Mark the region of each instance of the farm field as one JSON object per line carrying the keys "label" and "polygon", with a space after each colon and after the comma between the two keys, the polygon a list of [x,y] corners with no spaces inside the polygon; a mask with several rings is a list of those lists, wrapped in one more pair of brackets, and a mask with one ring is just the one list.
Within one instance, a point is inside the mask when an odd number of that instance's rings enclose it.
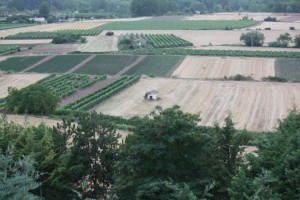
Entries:
{"label": "farm field", "polygon": [[288,29],[291,27],[293,27],[297,30],[299,30],[300,28],[300,23],[292,22],[263,22],[263,23],[257,26],[251,27],[254,28],[262,29],[262,30],[266,28],[271,28],[271,30],[284,30],[290,32],[292,32]]}
{"label": "farm field", "polygon": [[80,45],[77,50],[77,51],[84,52],[105,52],[118,51],[118,37],[112,36],[113,37],[99,36],[88,36],[87,39],[87,43],[81,44]]}
{"label": "farm field", "polygon": [[13,57],[9,58],[2,62],[0,62],[0,70],[5,71],[11,71],[18,72],[23,70],[40,61],[46,57],[44,56],[31,56],[29,57]]}
{"label": "farm field", "polygon": [[233,57],[204,57],[188,56],[176,70],[172,75],[173,76],[179,78],[191,78],[214,79],[223,79],[225,76],[228,77],[240,74],[244,76],[250,76],[256,80],[260,80],[264,77],[271,76],[275,76],[275,59],[261,58],[255,58]]}
{"label": "farm field", "polygon": [[[245,30],[229,30],[231,31],[225,30],[117,30],[119,31],[114,31],[115,35],[119,36],[119,35],[128,33],[128,34],[132,33],[155,34],[173,34],[179,37],[192,43],[195,47],[200,47],[211,44],[212,45],[244,45],[240,40],[240,34],[248,32]],[[269,42],[275,41],[277,37],[281,34],[283,34],[288,31],[266,31],[262,30],[261,32],[265,35],[265,45],[267,46]],[[289,32],[293,38],[296,34],[300,34],[300,30],[298,30]],[[100,34],[103,35],[104,33]],[[293,51],[293,49],[290,50]],[[223,47],[226,48],[228,47]]]}
{"label": "farm field", "polygon": [[157,76],[159,77],[168,76],[173,68],[176,68],[178,64],[180,64],[184,58],[184,56],[163,56],[157,55],[159,56],[148,56],[139,63],[132,68],[127,71],[126,74],[129,75],[140,75],[144,74],[150,76]]}
{"label": "farm field", "polygon": [[14,52],[19,51],[17,50],[21,48],[20,47],[15,45],[9,45],[5,46],[0,46],[0,54],[12,52]]}
{"label": "farm field", "polygon": [[34,24],[14,24],[0,23],[0,30],[12,29],[17,28],[23,27],[34,26]]}
{"label": "farm field", "polygon": [[275,64],[275,73],[277,77],[281,77],[291,81],[300,81],[300,59],[295,59],[281,58],[277,58]]}
{"label": "farm field", "polygon": [[35,45],[40,44],[45,44],[50,43],[53,41],[50,39],[40,39],[38,40],[0,40],[0,45],[22,45],[31,44]]}
{"label": "farm field", "polygon": [[[200,112],[202,120],[199,124],[212,126],[216,122],[222,123],[229,111],[232,113],[234,122],[236,123],[236,127],[240,129],[246,128],[253,131],[269,131],[274,129],[278,123],[278,119],[283,119],[294,105],[300,108],[300,84],[288,83],[243,82],[217,81],[185,80],[160,78],[143,78],[137,83],[117,95],[102,103],[94,109],[98,112],[102,112],[106,114],[127,117],[131,117],[137,115],[142,116],[148,114],[153,110],[155,106],[160,105],[165,108],[177,104],[186,112],[196,113]],[[144,94],[151,90],[158,90],[162,100],[154,101],[148,101],[144,100]]]}
{"label": "farm field", "polygon": [[78,73],[82,73],[96,75],[98,74],[101,75],[105,74],[110,75],[114,75],[116,74],[135,61],[138,57],[139,56],[134,56],[114,55],[98,55],[90,61],[74,72]]}
{"label": "farm field", "polygon": [[[18,52],[14,55],[30,56],[31,55],[49,55],[66,54],[76,51],[78,47],[81,44],[42,44],[44,45],[39,45],[32,48],[33,49],[24,50],[20,52]],[[8,39],[7,41],[9,41]],[[20,41],[22,41],[21,39]]]}
{"label": "farm field", "polygon": [[8,95],[8,91],[7,91],[9,87],[14,87],[18,89],[20,89],[32,84],[33,84],[42,79],[48,76],[48,74],[0,74],[0,98],[3,98],[7,96]]}
{"label": "farm field", "polygon": [[221,20],[211,21],[213,20],[203,21],[198,21],[180,20],[174,21],[148,21],[114,22],[106,24],[102,26],[103,30],[214,30],[237,29],[244,28],[255,25],[258,23],[256,21],[246,20],[248,21],[238,20],[229,20],[225,21]]}
{"label": "farm field", "polygon": [[47,73],[62,73],[67,71],[74,67],[89,57],[89,55],[58,55],[53,58],[30,70],[30,72]]}

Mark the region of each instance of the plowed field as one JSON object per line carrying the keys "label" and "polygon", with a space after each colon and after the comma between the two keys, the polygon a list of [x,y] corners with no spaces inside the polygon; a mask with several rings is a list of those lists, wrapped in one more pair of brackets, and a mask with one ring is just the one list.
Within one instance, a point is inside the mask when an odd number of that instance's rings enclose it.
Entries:
{"label": "plowed field", "polygon": [[[147,114],[154,109],[155,106],[160,105],[164,107],[169,107],[176,104],[180,106],[184,111],[194,113],[200,112],[202,120],[199,124],[204,125],[212,125],[216,122],[223,122],[229,111],[232,113],[234,122],[236,123],[236,127],[241,129],[245,128],[255,131],[265,131],[274,129],[278,124],[278,120],[286,117],[287,113],[295,104],[299,109],[300,105],[300,84],[286,83],[247,82],[215,81],[184,80],[160,78],[144,78],[131,87],[125,90],[121,93],[109,99],[98,106],[95,110],[107,114],[128,117],[136,115],[142,116]],[[160,94],[161,100],[155,101],[150,101],[144,100],[144,94],[151,90],[158,90]]]}
{"label": "plowed field", "polygon": [[183,78],[197,78],[220,79],[225,77],[233,76],[239,74],[246,76],[250,76],[256,80],[261,80],[261,78],[269,76],[275,76],[275,59],[255,58],[249,58],[227,57],[204,57],[188,56],[176,70],[171,76]]}

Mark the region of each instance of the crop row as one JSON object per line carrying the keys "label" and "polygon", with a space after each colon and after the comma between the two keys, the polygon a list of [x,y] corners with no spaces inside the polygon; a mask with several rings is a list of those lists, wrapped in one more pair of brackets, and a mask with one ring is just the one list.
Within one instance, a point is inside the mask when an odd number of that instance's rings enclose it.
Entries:
{"label": "crop row", "polygon": [[82,36],[94,36],[100,34],[102,30],[100,27],[95,27],[97,28],[87,29],[75,29],[61,30],[53,32],[24,32],[13,35],[11,35],[4,38],[8,40],[13,39],[50,39],[54,38],[57,34],[58,33],[69,33],[76,34]]}
{"label": "crop row", "polygon": [[18,51],[20,48],[21,47],[13,45],[10,45],[6,46],[0,46],[0,54],[14,52]]}
{"label": "crop row", "polygon": [[100,89],[88,95],[83,97],[75,102],[67,105],[63,108],[65,109],[81,111],[87,110],[91,108],[97,104],[113,95],[118,92],[124,89],[135,82],[139,79],[139,76],[124,76],[119,79],[115,81],[107,86]]}
{"label": "crop row", "polygon": [[172,34],[141,34],[141,37],[148,40],[152,44],[154,48],[163,48],[176,47],[193,46],[193,44]]}
{"label": "crop row", "polygon": [[237,57],[241,56],[248,57],[277,57],[296,58],[300,58],[300,53],[298,52],[291,52],[285,51],[287,52],[279,51],[250,51],[244,50],[246,51],[240,50],[212,50],[192,49],[142,49],[144,50],[127,51],[121,52],[136,55],[186,55],[207,56],[224,56]]}
{"label": "crop row", "polygon": [[88,75],[84,74],[67,74],[60,76],[58,76],[54,74],[39,81],[38,80],[38,84],[40,84],[48,88],[55,94],[61,98],[64,98],[74,93],[79,89],[82,89],[90,86],[101,80],[107,79],[105,75],[99,76],[95,76],[95,77],[91,79]]}
{"label": "crop row", "polygon": [[23,27],[32,26],[35,24],[16,24],[4,23],[0,23],[0,30],[10,29]]}

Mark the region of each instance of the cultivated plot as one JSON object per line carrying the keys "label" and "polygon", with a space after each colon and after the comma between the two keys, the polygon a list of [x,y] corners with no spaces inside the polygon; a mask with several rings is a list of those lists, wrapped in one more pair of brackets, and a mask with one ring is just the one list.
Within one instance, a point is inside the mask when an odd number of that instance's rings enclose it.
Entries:
{"label": "cultivated plot", "polygon": [[99,74],[101,75],[105,74],[110,75],[114,75],[116,74],[135,61],[138,57],[139,56],[132,56],[112,55],[98,55],[90,61],[77,70],[76,73],[82,73],[95,75]]}
{"label": "cultivated plot", "polygon": [[300,59],[282,58],[277,58],[275,64],[275,73],[277,77],[281,77],[291,81],[300,81]]}
{"label": "cultivated plot", "polygon": [[[240,129],[246,128],[255,131],[268,131],[274,129],[278,123],[278,119],[286,117],[287,113],[295,104],[299,109],[300,105],[300,84],[290,83],[276,83],[254,82],[209,81],[170,79],[161,78],[150,78],[146,79],[142,79],[136,84],[99,105],[95,110],[107,114],[126,117],[131,117],[137,115],[142,116],[148,114],[159,104],[165,108],[178,104],[184,111],[194,113],[200,112],[202,120],[199,124],[204,125],[212,125],[216,122],[223,122],[229,111],[232,113],[234,122],[236,123],[236,127]],[[161,100],[155,101],[148,101],[144,99],[145,92],[158,89]]]}
{"label": "cultivated plot", "polygon": [[65,72],[69,70],[77,65],[82,62],[90,56],[91,55],[58,55],[60,56],[55,56],[55,57],[30,70],[30,72],[49,73],[61,73]]}
{"label": "cultivated plot", "polygon": [[42,79],[48,76],[47,74],[5,74],[0,74],[0,98],[3,98],[7,96],[8,94],[8,89],[9,87],[13,87],[19,89],[23,88],[29,85],[33,84]]}
{"label": "cultivated plot", "polygon": [[9,58],[6,60],[2,62],[0,62],[0,70],[5,71],[11,71],[18,72],[23,70],[29,67],[45,58],[45,56],[33,56],[29,57],[15,57]]}
{"label": "cultivated plot", "polygon": [[238,74],[245,76],[250,76],[256,80],[260,80],[264,77],[271,76],[275,76],[275,59],[261,58],[255,58],[233,57],[206,57],[188,56],[176,70],[171,76],[182,78],[190,78],[213,79],[222,79],[226,76],[227,77],[234,76]]}
{"label": "cultivated plot", "polygon": [[170,74],[171,70],[177,67],[181,62],[184,58],[184,56],[148,56],[132,68],[127,71],[126,74],[129,75],[140,75],[144,74],[150,76],[156,76],[160,77],[167,76]]}
{"label": "cultivated plot", "polygon": [[87,38],[87,42],[83,44],[82,44],[78,47],[77,51],[86,52],[105,52],[118,51],[118,37],[114,36],[109,37],[105,36],[89,36],[85,38]]}
{"label": "cultivated plot", "polygon": [[251,27],[254,28],[265,30],[263,29],[267,28],[271,28],[271,30],[281,30],[290,31],[290,27],[294,27],[296,31],[300,29],[300,23],[290,22],[263,22],[263,23],[257,26]]}

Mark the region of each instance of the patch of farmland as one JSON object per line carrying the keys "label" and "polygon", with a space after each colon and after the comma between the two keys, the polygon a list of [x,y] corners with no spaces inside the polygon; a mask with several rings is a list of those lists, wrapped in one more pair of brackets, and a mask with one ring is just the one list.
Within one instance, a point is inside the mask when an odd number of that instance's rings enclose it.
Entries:
{"label": "patch of farmland", "polygon": [[261,78],[269,76],[275,76],[275,59],[261,58],[255,58],[233,57],[206,57],[188,56],[176,70],[176,71],[171,75],[175,77],[186,78],[219,79],[223,79],[225,76],[228,77],[240,74],[244,76],[250,76],[256,80],[261,80]]}
{"label": "patch of farmland", "polygon": [[[48,55],[55,54],[53,55],[62,54],[68,54],[68,53],[76,51],[79,45],[80,44],[46,44],[42,45],[38,45],[31,49],[20,51],[22,52],[17,52],[16,55]],[[20,41],[22,41],[21,39]]]}
{"label": "patch of farmland", "polygon": [[257,26],[251,27],[256,29],[260,29],[264,30],[266,28],[271,28],[271,30],[281,30],[290,31],[290,27],[294,27],[297,31],[298,30],[300,29],[300,23],[288,22],[263,22],[263,23]]}
{"label": "patch of farmland", "polygon": [[79,73],[91,74],[93,75],[100,74],[114,75],[116,74],[135,61],[138,57],[139,56],[111,55],[98,55],[90,61],[74,72]]}
{"label": "patch of farmland", "polygon": [[202,21],[191,21],[187,20],[183,21],[177,21],[173,20],[175,21],[142,21],[114,22],[103,25],[102,28],[105,30],[217,30],[236,29],[245,28],[257,24],[257,22],[256,21],[246,20],[231,20],[226,21],[220,20],[212,21],[214,20]]}
{"label": "patch of farmland", "polygon": [[42,39],[40,40],[0,40],[0,45],[23,45],[30,44],[34,45],[41,44],[47,44],[52,42],[52,40],[46,39]]}
{"label": "patch of farmland", "polygon": [[18,72],[23,70],[29,67],[45,58],[45,56],[33,56],[29,57],[13,57],[9,58],[6,60],[2,62],[0,62],[0,70],[5,71],[11,71]]}
{"label": "patch of farmland", "polygon": [[47,74],[0,74],[0,98],[3,98],[7,96],[8,94],[8,88],[10,87],[14,87],[18,89],[20,89],[32,84],[33,84],[42,79],[48,76]]}
{"label": "patch of farmland", "polygon": [[158,55],[160,56],[148,56],[139,63],[132,68],[127,71],[126,74],[129,75],[139,75],[144,74],[150,76],[156,76],[160,77],[167,76],[171,70],[179,64],[184,58],[184,56],[162,56]]}
{"label": "patch of farmland", "polygon": [[284,58],[277,58],[275,64],[275,74],[277,77],[281,77],[291,81],[300,81],[300,59]]}
{"label": "patch of farmland", "polygon": [[49,73],[61,73],[65,72],[69,70],[83,61],[89,57],[89,55],[58,55],[60,56],[55,56],[55,57],[30,70],[29,72]]}
{"label": "patch of farmland", "polygon": [[4,23],[0,23],[0,30],[12,29],[16,28],[25,27],[32,26],[35,24],[18,24]]}
{"label": "patch of farmland", "polygon": [[78,47],[77,51],[86,52],[105,52],[118,51],[118,37],[114,36],[106,37],[108,36],[88,36],[90,37],[85,37],[87,38],[87,42],[83,44],[82,44]]}
{"label": "patch of farmland", "polygon": [[[122,34],[130,33],[149,34],[173,34],[192,43],[197,47],[201,47],[210,45],[210,44],[214,46],[219,45],[244,45],[240,40],[241,34],[249,31],[245,30],[229,30],[231,31],[225,30],[121,30],[119,31],[114,31],[115,35],[119,36]],[[283,34],[287,31],[278,31],[261,31],[265,36],[265,45],[268,45],[268,43],[274,41],[278,38],[280,34]],[[300,30],[289,32],[293,38],[296,34],[300,34]],[[290,50],[293,51],[293,49]],[[250,49],[252,48],[247,48]]]}
{"label": "patch of farmland", "polygon": [[[136,115],[143,116],[150,113],[158,105],[165,107],[170,107],[176,104],[180,106],[184,112],[201,113],[200,117],[202,118],[201,125],[212,125],[216,122],[222,123],[227,115],[229,110],[232,113],[234,122],[236,123],[236,127],[240,129],[246,128],[253,131],[269,131],[274,129],[278,124],[278,119],[283,119],[294,105],[300,108],[300,84],[292,83],[283,83],[247,82],[217,81],[186,80],[178,79],[153,78],[144,78],[134,85],[99,105],[95,110],[102,113],[111,115],[122,116],[128,118]],[[148,101],[144,99],[145,92],[158,89],[161,100],[155,101]]]}

